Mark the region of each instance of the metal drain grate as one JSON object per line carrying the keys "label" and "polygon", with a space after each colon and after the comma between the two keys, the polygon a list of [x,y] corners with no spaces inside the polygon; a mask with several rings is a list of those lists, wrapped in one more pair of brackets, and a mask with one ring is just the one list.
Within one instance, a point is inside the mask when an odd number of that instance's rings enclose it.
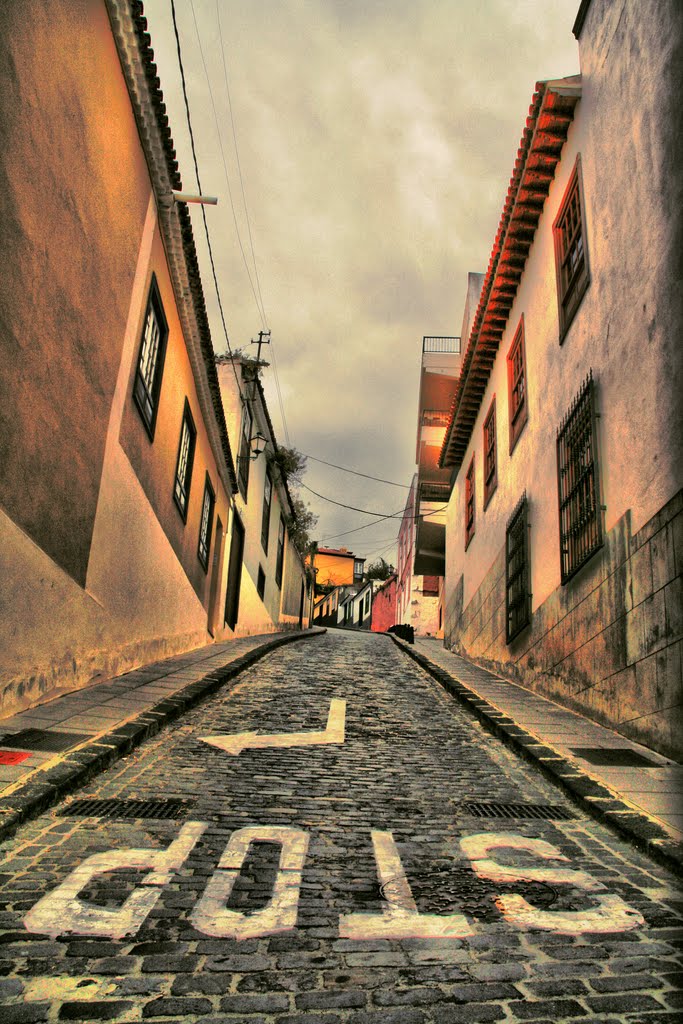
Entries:
{"label": "metal drain grate", "polygon": [[67,732],[62,732],[29,728],[14,734],[5,734],[0,740],[2,746],[16,747],[27,750],[46,752],[60,752],[75,746],[92,737],[90,735]]}
{"label": "metal drain grate", "polygon": [[498,803],[471,801],[460,803],[457,808],[458,812],[479,818],[490,819],[532,819],[555,820],[575,820],[576,814],[560,805],[539,805],[508,803]]}
{"label": "metal drain grate", "polygon": [[572,753],[596,766],[631,767],[665,767],[630,749],[630,748],[572,748]]}
{"label": "metal drain grate", "polygon": [[133,819],[180,819],[194,804],[194,800],[172,799],[151,799],[145,800],[137,799],[101,798],[85,798],[73,801],[59,811],[59,816],[78,816]]}

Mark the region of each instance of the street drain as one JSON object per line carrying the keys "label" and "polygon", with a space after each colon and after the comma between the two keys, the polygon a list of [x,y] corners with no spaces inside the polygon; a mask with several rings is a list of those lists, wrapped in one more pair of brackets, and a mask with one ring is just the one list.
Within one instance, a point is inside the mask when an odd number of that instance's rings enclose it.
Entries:
{"label": "street drain", "polygon": [[49,752],[61,752],[93,737],[87,734],[82,734],[29,728],[14,734],[6,734],[0,738],[0,742],[2,746],[34,751]]}
{"label": "street drain", "polygon": [[[497,920],[501,916],[495,902],[496,897],[510,893],[520,894],[535,908],[546,910],[558,901],[558,892],[554,887],[544,882],[521,880],[510,883],[492,882],[479,878],[472,869],[464,866],[451,866],[417,878],[411,876],[409,885],[419,912],[444,915],[463,912],[473,918],[489,921]],[[405,879],[391,879],[380,887],[382,895],[387,902],[404,908]]]}
{"label": "street drain", "polygon": [[666,767],[662,764],[659,764],[628,748],[571,748],[573,754],[596,766],[631,767]]}
{"label": "street drain", "polygon": [[146,800],[111,798],[85,798],[73,801],[58,812],[60,816],[72,816],[135,819],[181,819],[194,804],[194,800],[172,799],[150,799]]}
{"label": "street drain", "polygon": [[457,804],[457,812],[478,818],[489,819],[511,819],[576,820],[576,814],[560,805],[544,804],[540,805],[492,802],[468,801]]}

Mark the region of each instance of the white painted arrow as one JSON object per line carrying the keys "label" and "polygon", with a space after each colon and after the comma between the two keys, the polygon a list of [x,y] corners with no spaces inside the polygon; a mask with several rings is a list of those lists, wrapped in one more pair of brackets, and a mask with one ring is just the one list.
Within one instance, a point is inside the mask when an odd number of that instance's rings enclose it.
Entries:
{"label": "white painted arrow", "polygon": [[231,754],[238,755],[243,749],[256,749],[343,743],[345,738],[345,721],[346,701],[341,699],[331,699],[327,723],[325,730],[293,733],[263,734],[256,732],[248,732],[237,734],[200,737],[202,741]]}

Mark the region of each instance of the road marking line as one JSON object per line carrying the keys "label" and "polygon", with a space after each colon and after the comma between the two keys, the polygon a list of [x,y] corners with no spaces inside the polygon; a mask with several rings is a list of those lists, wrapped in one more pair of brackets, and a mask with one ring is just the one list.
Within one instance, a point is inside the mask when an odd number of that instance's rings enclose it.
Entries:
{"label": "road marking line", "polygon": [[[254,826],[243,828],[234,832],[201,899],[192,912],[191,919],[196,929],[207,935],[241,940],[274,934],[295,929],[303,866],[307,851],[309,838],[306,832],[285,826]],[[251,844],[256,841],[278,842],[281,846],[280,859],[271,899],[265,907],[249,914],[229,909],[226,906]]]}
{"label": "road marking line", "polygon": [[430,914],[419,914],[391,832],[372,831],[371,835],[380,885],[386,886],[390,885],[401,904],[385,903],[380,914],[354,913],[340,917],[339,931],[340,937],[358,940],[385,938],[390,939],[425,938],[464,938],[476,934],[476,928],[468,922],[463,914],[436,915]]}
{"label": "road marking line", "polygon": [[199,737],[202,741],[233,755],[237,755],[246,749],[284,748],[288,747],[329,744],[342,744],[345,740],[345,723],[346,701],[341,699],[331,699],[327,723],[325,730],[293,733],[265,734],[255,732]]}
{"label": "road marking line", "polygon": [[[47,934],[53,937],[67,933],[121,938],[138,930],[160,897],[161,887],[170,881],[173,873],[180,868],[207,827],[204,822],[189,822],[182,827],[177,837],[166,850],[130,848],[104,852],[92,855],[74,869],[58,887],[40,899],[26,915],[23,923],[28,931]],[[111,909],[86,903],[79,898],[79,893],[96,877],[116,869],[153,868],[119,908]]]}
{"label": "road marking line", "polygon": [[461,838],[460,845],[478,876],[488,880],[504,882],[525,881],[540,881],[552,884],[571,884],[591,894],[598,904],[596,908],[577,911],[541,910],[534,907],[518,894],[498,896],[495,902],[507,922],[521,928],[539,928],[560,934],[573,935],[589,932],[602,933],[624,932],[644,924],[644,918],[617,895],[606,893],[606,887],[587,872],[558,866],[548,867],[511,866],[499,863],[488,855],[492,849],[504,848],[530,852],[545,860],[568,862],[568,858],[549,842],[510,833],[482,833]]}

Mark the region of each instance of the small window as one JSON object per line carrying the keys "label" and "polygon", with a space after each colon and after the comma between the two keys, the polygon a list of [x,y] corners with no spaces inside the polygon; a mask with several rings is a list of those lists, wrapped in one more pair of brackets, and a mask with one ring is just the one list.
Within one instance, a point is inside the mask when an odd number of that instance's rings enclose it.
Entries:
{"label": "small window", "polygon": [[257,579],[257,592],[262,601],[264,599],[265,591],[266,578],[265,573],[261,565],[259,565]]}
{"label": "small window", "polygon": [[265,554],[268,554],[270,516],[272,499],[272,480],[269,472],[266,472],[264,487],[264,499],[262,515],[261,540],[262,546]]}
{"label": "small window", "polygon": [[525,492],[507,523],[506,534],[506,640],[508,644],[531,622],[531,598],[529,590],[530,577],[528,531],[528,504]]}
{"label": "small window", "polygon": [[354,562],[354,577],[362,579],[364,571],[364,560],[360,560],[356,559]]}
{"label": "small window", "polygon": [[365,599],[365,612],[366,616],[369,612],[370,608],[370,601],[371,595],[369,590],[366,594]]}
{"label": "small window", "polygon": [[278,538],[275,577],[277,586],[281,588],[282,581],[284,557],[285,535],[285,523],[283,517],[280,516],[278,531]]}
{"label": "small window", "polygon": [[475,462],[473,454],[465,479],[465,549],[466,551],[475,532]]}
{"label": "small window", "polygon": [[207,473],[206,477],[199,536],[198,555],[200,561],[205,571],[208,571],[209,555],[210,551],[212,524],[215,500],[215,495],[208,475]]}
{"label": "small window", "polygon": [[585,239],[585,219],[583,207],[580,160],[578,158],[553,227],[560,327],[560,343],[562,343],[590,281],[587,249]]}
{"label": "small window", "polygon": [[508,392],[510,443],[510,453],[512,453],[528,417],[528,402],[525,361],[525,346],[524,321],[522,317],[507,357],[508,375]]}
{"label": "small window", "polygon": [[188,403],[186,399],[183,417],[175,477],[174,492],[174,499],[184,521],[187,522],[187,513],[196,439],[196,430]]}
{"label": "small window", "polygon": [[561,581],[564,585],[593,555],[602,546],[603,538],[594,401],[594,385],[591,371],[558,429],[557,448],[561,566]]}
{"label": "small window", "polygon": [[484,424],[483,432],[484,450],[484,501],[483,505],[485,509],[497,485],[496,425],[495,397],[494,397]]}
{"label": "small window", "polygon": [[422,591],[424,596],[437,596],[439,589],[439,577],[432,575],[425,575],[423,578],[423,587]]}
{"label": "small window", "polygon": [[168,328],[156,280],[153,275],[147,306],[134,384],[134,399],[150,438],[153,439],[156,421],[168,332]]}
{"label": "small window", "polygon": [[251,448],[252,415],[249,407],[245,402],[243,408],[240,448],[238,459],[238,483],[240,491],[244,500],[247,501]]}

